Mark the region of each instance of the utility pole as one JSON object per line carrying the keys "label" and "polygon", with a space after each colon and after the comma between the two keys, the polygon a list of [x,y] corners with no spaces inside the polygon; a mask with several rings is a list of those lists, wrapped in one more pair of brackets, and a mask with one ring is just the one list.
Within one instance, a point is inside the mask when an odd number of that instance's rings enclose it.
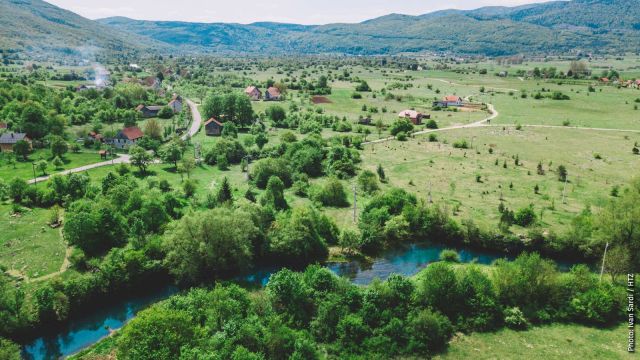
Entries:
{"label": "utility pole", "polygon": [[567,186],[568,177],[565,177],[565,179],[562,195],[562,203],[565,204],[566,204],[565,200],[566,184]]}
{"label": "utility pole", "polygon": [[35,163],[32,162],[32,166],[34,178],[34,184],[37,189],[37,180],[35,168]]}
{"label": "utility pole", "polygon": [[606,255],[609,244],[608,241],[605,246],[605,249],[603,254],[603,258],[601,268],[599,281],[601,281],[603,274],[604,270],[605,262]]}
{"label": "utility pole", "polygon": [[353,213],[353,222],[356,223],[357,221],[357,192],[356,185],[354,182],[353,187],[354,200]]}

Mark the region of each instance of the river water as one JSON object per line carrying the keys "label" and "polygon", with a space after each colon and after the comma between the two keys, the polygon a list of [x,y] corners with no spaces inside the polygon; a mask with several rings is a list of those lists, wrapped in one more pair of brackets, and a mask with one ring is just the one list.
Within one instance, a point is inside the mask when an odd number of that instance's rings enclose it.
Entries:
{"label": "river water", "polygon": [[[23,354],[27,359],[38,360],[45,360],[56,359],[73,354],[97,342],[108,335],[112,331],[120,328],[139,311],[178,292],[177,287],[167,286],[153,293],[143,296],[137,296],[111,304],[93,312],[92,314],[77,318],[57,333],[41,337],[24,346]],[[415,244],[399,249],[391,250],[383,254],[372,262],[367,264],[357,262],[335,263],[329,263],[325,266],[340,276],[346,277],[356,284],[365,285],[371,282],[375,277],[384,280],[393,273],[408,276],[414,275],[430,263],[438,261],[440,254],[446,247],[442,245],[425,243],[426,244]],[[461,261],[466,263],[474,261],[481,264],[490,264],[496,259],[505,257],[512,258],[496,252],[474,250],[465,248],[457,248]],[[265,286],[272,273],[278,270],[277,268],[257,270],[246,276],[242,280]],[[558,263],[559,268],[566,269],[571,265],[566,263]]]}

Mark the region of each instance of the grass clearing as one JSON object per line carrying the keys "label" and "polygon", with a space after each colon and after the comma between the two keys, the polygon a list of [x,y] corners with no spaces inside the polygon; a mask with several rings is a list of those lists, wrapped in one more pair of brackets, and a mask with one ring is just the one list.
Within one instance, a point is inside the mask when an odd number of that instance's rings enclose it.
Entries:
{"label": "grass clearing", "polygon": [[554,324],[546,326],[535,327],[526,331],[517,331],[505,329],[492,333],[485,333],[459,334],[452,339],[448,349],[445,353],[435,356],[434,359],[549,359],[627,359],[631,355],[626,351],[628,331],[624,325],[602,329],[592,328],[579,325],[565,324]]}
{"label": "grass clearing", "polygon": [[18,216],[13,216],[10,205],[0,205],[0,263],[13,273],[20,273],[32,278],[43,276],[58,271],[64,261],[66,246],[62,238],[60,229],[53,229],[46,224],[50,210],[37,208],[31,209]]}

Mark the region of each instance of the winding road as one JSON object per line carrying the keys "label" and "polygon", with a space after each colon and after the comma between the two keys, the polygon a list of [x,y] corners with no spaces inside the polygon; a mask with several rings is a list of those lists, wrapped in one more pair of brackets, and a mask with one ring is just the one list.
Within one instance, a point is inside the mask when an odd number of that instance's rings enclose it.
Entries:
{"label": "winding road", "polygon": [[[118,154],[118,157],[111,160],[87,165],[62,171],[54,174],[39,177],[26,181],[30,184],[46,181],[53,175],[65,175],[73,173],[81,172],[100,167],[117,164],[130,162],[130,156],[127,154]],[[187,104],[191,110],[192,116],[192,122],[188,131],[181,138],[184,140],[195,135],[199,131],[202,121],[201,115],[199,112],[197,104],[190,100],[186,99]]]}

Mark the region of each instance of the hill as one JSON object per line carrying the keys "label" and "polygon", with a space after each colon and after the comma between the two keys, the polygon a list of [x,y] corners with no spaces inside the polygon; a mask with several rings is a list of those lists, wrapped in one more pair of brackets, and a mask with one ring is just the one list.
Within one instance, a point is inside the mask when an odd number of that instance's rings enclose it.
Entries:
{"label": "hill", "polygon": [[89,56],[98,51],[105,50],[118,53],[129,53],[151,48],[167,47],[167,44],[160,44],[150,39],[145,39],[135,34],[124,33],[50,4],[39,0],[0,0],[0,48],[25,51],[30,55],[36,57],[40,55],[74,55]]}
{"label": "hill", "polygon": [[164,43],[202,51],[229,52],[386,54],[424,51],[492,55],[506,55],[520,53],[562,53],[582,51],[597,52],[613,52],[638,51],[640,47],[640,7],[634,5],[635,0],[576,0],[552,2],[511,7],[486,7],[474,10],[445,10],[417,16],[392,14],[355,24],[332,24],[316,26],[306,26],[290,24],[262,23],[247,24],[199,23],[133,20],[121,17],[102,19],[98,22],[117,29],[147,36]]}

